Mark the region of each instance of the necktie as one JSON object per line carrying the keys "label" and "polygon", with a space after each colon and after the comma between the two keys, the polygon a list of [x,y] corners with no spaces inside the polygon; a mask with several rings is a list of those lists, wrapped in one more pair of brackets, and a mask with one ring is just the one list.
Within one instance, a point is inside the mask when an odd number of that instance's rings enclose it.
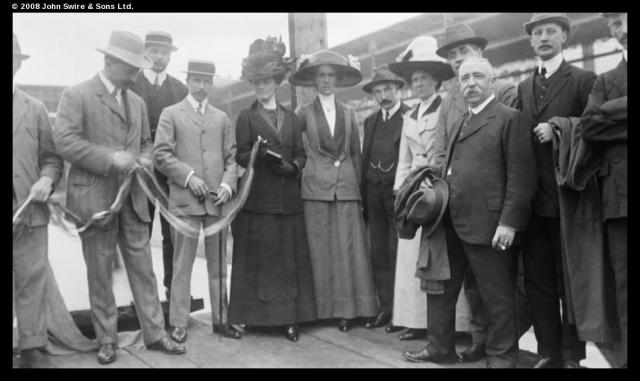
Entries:
{"label": "necktie", "polygon": [[385,110],[384,117],[384,122],[387,122],[388,121],[390,117],[389,115],[389,111],[387,110]]}
{"label": "necktie", "polygon": [[156,74],[155,79],[155,81],[153,85],[156,91],[159,90],[160,86],[159,79],[159,74]]}
{"label": "necktie", "polygon": [[203,104],[204,103],[200,102],[198,104],[198,111],[197,109],[198,114],[203,115],[204,115]]}
{"label": "necktie", "polygon": [[123,106],[122,105],[121,101],[118,95],[119,90],[118,88],[114,88],[114,91],[113,89],[112,94],[116,101],[119,106]]}
{"label": "necktie", "polygon": [[546,79],[546,75],[547,71],[545,67],[543,66],[540,71],[540,75],[541,75],[543,79]]}

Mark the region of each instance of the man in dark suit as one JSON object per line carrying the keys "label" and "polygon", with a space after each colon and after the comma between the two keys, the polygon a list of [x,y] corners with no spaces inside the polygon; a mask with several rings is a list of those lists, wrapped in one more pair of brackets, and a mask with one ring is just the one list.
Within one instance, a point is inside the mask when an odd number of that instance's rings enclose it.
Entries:
{"label": "man in dark suit", "polygon": [[530,215],[530,202],[535,190],[535,162],[530,139],[521,113],[498,102],[494,94],[495,78],[490,63],[484,58],[470,57],[460,65],[458,79],[469,109],[454,126],[445,156],[446,178],[450,189],[449,203],[443,221],[445,230],[451,278],[444,281],[444,291],[441,295],[427,294],[427,311],[428,341],[424,350],[403,352],[408,361],[421,362],[453,363],[457,361],[455,349],[455,306],[465,272],[469,266],[475,275],[487,316],[486,367],[495,368],[515,367],[518,355],[518,336],[516,321],[515,282],[516,258],[512,248],[517,232],[524,230]]}
{"label": "man in dark suit", "polygon": [[[67,207],[85,222],[97,213],[108,209],[115,200],[125,174],[138,164],[150,167],[152,150],[145,102],[139,97],[128,90],[140,69],[150,67],[151,63],[143,54],[143,43],[141,38],[129,32],[113,31],[107,48],[97,50],[104,54],[104,69],[92,79],[66,89],[62,94],[57,113],[54,134],[55,144],[61,156],[71,163],[68,176]],[[80,233],[84,258],[87,267],[92,320],[100,347],[97,358],[100,365],[116,361],[117,329],[117,310],[112,288],[113,261],[118,244],[126,267],[145,343],[148,349],[174,354],[185,354],[185,348],[169,339],[164,329],[164,320],[158,296],[149,243],[148,226],[149,221],[148,204],[140,185],[133,181],[117,214],[102,226],[93,226]]]}
{"label": "man in dark suit", "polygon": [[[524,24],[526,33],[530,35],[531,45],[539,59],[539,66],[535,73],[518,85],[518,108],[524,113],[530,130],[529,135],[533,134],[533,144],[537,162],[538,190],[534,200],[534,210],[523,240],[525,286],[532,313],[540,358],[533,368],[564,367],[579,367],[579,361],[585,358],[585,343],[578,340],[575,326],[567,321],[568,314],[564,293],[564,279],[562,269],[558,194],[552,159],[552,130],[548,121],[553,117],[578,117],[582,114],[595,79],[595,74],[568,64],[562,57],[562,46],[568,39],[571,29],[571,23],[564,13],[535,13],[530,22]],[[558,303],[562,302],[562,318]]]}
{"label": "man in dark suit", "polygon": [[[373,95],[381,109],[365,118],[364,125],[363,161],[361,180],[361,189],[365,214],[368,220],[370,244],[373,272],[380,308],[379,314],[366,323],[365,327],[370,329],[386,325],[391,321],[392,315],[397,244],[397,234],[395,228],[395,220],[393,188],[398,157],[398,153],[404,115],[409,107],[400,101],[400,90],[404,85],[404,80],[392,73],[385,65],[377,68],[371,81],[362,87],[364,91]],[[389,325],[385,330],[390,333],[399,330]]]}
{"label": "man in dark suit", "polygon": [[[45,203],[56,187],[63,170],[63,159],[56,153],[52,136],[51,125],[45,105],[40,101],[17,89],[14,81],[13,94],[13,212],[17,213],[19,208],[29,199],[33,200],[31,206],[22,213],[22,228],[13,234],[13,272],[15,311],[18,323],[20,358],[20,368],[48,368],[54,366],[42,352],[48,343],[47,330],[48,309],[47,304],[47,266],[49,209]],[[29,55],[22,54],[16,35],[13,34],[13,71],[14,79],[23,62]]]}
{"label": "man in dark suit", "polygon": [[627,195],[627,49],[627,13],[602,13],[606,17],[612,35],[622,46],[623,58],[617,67],[599,76],[595,82],[582,118],[582,136],[584,141],[591,142],[604,159],[599,174],[602,198],[602,209],[607,236],[609,260],[615,277],[617,306],[622,338],[623,367],[626,367],[627,357]]}
{"label": "man in dark suit", "polygon": [[[170,34],[158,31],[147,32],[145,39],[145,55],[154,63],[150,69],[145,69],[137,75],[132,90],[145,101],[147,108],[151,138],[154,142],[158,123],[161,112],[164,108],[175,104],[185,98],[188,93],[187,87],[181,82],[167,73],[166,69],[172,52],[178,50],[172,43],[172,38]],[[165,293],[169,301],[173,268],[173,245],[170,226],[164,217],[160,216],[162,239],[163,265],[164,271],[163,283],[165,287]],[[159,184],[168,195],[169,189],[167,182],[167,177],[156,169],[154,172]],[[155,205],[149,201],[149,210],[151,221],[149,225],[149,235],[152,235]]]}

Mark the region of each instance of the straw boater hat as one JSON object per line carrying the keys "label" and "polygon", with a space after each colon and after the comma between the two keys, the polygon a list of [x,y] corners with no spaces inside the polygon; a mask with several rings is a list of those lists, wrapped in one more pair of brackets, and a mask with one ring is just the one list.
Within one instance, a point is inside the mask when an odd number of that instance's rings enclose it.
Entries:
{"label": "straw boater hat", "polygon": [[405,84],[404,80],[397,76],[388,69],[388,65],[382,65],[374,70],[374,75],[371,81],[363,86],[363,90],[368,93],[372,93],[373,87],[377,85],[382,83],[389,82],[396,83],[398,88],[402,88]]}
{"label": "straw boater hat", "polygon": [[168,33],[160,31],[151,31],[146,33],[145,40],[145,46],[153,45],[157,45],[162,46],[168,48],[172,51],[178,50],[178,48],[172,44],[172,36]]}
{"label": "straw boater hat", "polygon": [[242,64],[242,71],[241,78],[248,81],[270,78],[274,78],[275,82],[279,84],[284,78],[287,72],[291,70],[294,59],[283,57],[286,51],[286,46],[281,40],[274,37],[267,37],[266,40],[258,39],[251,44],[249,48],[249,56],[243,59]]}
{"label": "straw boater hat", "polygon": [[563,30],[570,34],[571,30],[571,20],[568,18],[566,13],[533,13],[531,20],[528,22],[523,24],[525,30],[528,35],[531,35],[532,29],[536,26],[540,24],[547,23],[555,23],[560,25]]}
{"label": "straw boater hat", "polygon": [[389,70],[405,79],[405,81],[410,82],[411,76],[414,72],[419,70],[427,72],[433,75],[437,80],[444,81],[456,76],[453,71],[447,60],[440,57],[436,54],[437,44],[437,40],[431,36],[419,36],[413,40],[405,50],[396,58],[396,62],[389,64]]}
{"label": "straw boater hat", "polygon": [[314,77],[316,68],[325,65],[330,65],[335,69],[337,80],[336,87],[349,87],[358,84],[362,79],[362,75],[359,69],[359,64],[353,56],[346,57],[334,51],[326,50],[313,53],[309,56],[304,56],[299,57],[300,63],[297,70],[290,76],[289,81],[292,85],[310,87],[315,86]]}
{"label": "straw boater hat", "polygon": [[431,180],[433,188],[422,188],[410,195],[407,200],[405,209],[409,211],[406,217],[407,221],[422,226],[422,232],[427,236],[431,234],[442,218],[446,209],[449,193],[449,189],[447,183],[442,179],[433,177]]}
{"label": "straw boater hat", "polygon": [[112,31],[107,47],[103,48],[97,48],[98,51],[106,55],[111,56],[135,67],[143,69],[150,69],[153,65],[151,60],[144,56],[144,43],[140,37],[132,33],[124,31]]}
{"label": "straw boater hat", "polygon": [[17,37],[14,32],[13,37],[13,57],[22,60],[28,59],[31,55],[22,54],[19,43]]}
{"label": "straw boater hat", "polygon": [[191,59],[188,63],[188,67],[186,71],[182,72],[189,74],[194,74],[205,75],[213,77],[215,74],[216,69],[215,65],[213,61],[195,59]]}
{"label": "straw boater hat", "polygon": [[466,24],[456,24],[446,28],[444,34],[443,40],[440,46],[436,51],[436,54],[448,60],[448,54],[450,50],[458,46],[466,44],[474,44],[483,49],[487,46],[488,40],[482,37],[478,37],[473,29]]}

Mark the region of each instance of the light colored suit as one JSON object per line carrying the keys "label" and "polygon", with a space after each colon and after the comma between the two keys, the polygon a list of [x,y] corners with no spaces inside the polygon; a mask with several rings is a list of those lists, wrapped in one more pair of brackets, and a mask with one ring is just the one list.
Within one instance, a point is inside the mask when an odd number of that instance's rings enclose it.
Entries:
{"label": "light colored suit", "polygon": [[[55,123],[54,139],[60,154],[71,163],[68,178],[67,207],[83,219],[87,219],[97,212],[108,209],[115,199],[122,177],[111,169],[110,153],[124,150],[138,156],[150,157],[152,147],[150,137],[146,107],[142,99],[130,90],[123,97],[123,107],[119,106],[114,96],[110,94],[98,75],[94,78],[66,89],[62,94]],[[117,343],[117,312],[112,287],[113,258],[119,245],[127,271],[143,332],[145,343],[150,344],[165,336],[164,321],[157,293],[157,285],[152,266],[148,227],[149,217],[147,201],[137,182],[133,180],[130,193],[118,215],[104,227],[89,229],[81,234],[83,252],[87,266],[92,317],[98,340],[101,344]]]}
{"label": "light colored suit", "polygon": [[[47,342],[46,323],[47,319],[46,308],[46,277],[48,243],[47,238],[47,226],[49,219],[49,211],[45,203],[34,202],[26,213],[23,221],[31,229],[25,229],[13,239],[13,267],[16,315],[18,319],[19,345],[21,350],[32,348],[44,347]],[[13,213],[27,199],[31,188],[42,176],[49,176],[53,181],[54,190],[62,174],[63,159],[55,153],[55,148],[51,134],[51,126],[46,109],[43,103],[16,88],[13,99]]]}
{"label": "light colored suit", "polygon": [[[160,172],[167,176],[170,190],[169,199],[169,210],[177,215],[193,229],[199,229],[213,223],[220,214],[220,207],[214,205],[213,197],[207,197],[201,204],[187,186],[186,181],[191,171],[206,183],[210,190],[216,190],[222,182],[235,190],[237,185],[237,166],[235,161],[236,145],[235,132],[226,114],[208,104],[203,115],[197,113],[186,98],[183,101],[164,109],[159,120],[155,143],[155,165]],[[170,322],[172,326],[187,327],[190,308],[190,293],[191,277],[198,239],[185,236],[173,230],[174,255],[170,310]],[[227,267],[219,268],[219,263],[226,263],[224,258],[220,259],[220,234],[205,237],[205,253],[209,278],[209,290],[212,309],[212,321],[217,324],[220,315],[220,303],[219,296],[223,294],[222,311],[222,321],[226,323],[227,309],[225,273],[220,283],[220,270],[224,271]]]}

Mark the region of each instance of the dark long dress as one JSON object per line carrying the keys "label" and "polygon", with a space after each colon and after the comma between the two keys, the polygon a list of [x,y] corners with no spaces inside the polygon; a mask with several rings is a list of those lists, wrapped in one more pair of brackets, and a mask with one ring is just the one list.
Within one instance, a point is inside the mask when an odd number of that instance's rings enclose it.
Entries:
{"label": "dark long dress", "polygon": [[232,224],[234,242],[229,311],[229,322],[233,324],[245,324],[257,326],[287,325],[317,319],[312,275],[298,177],[299,169],[304,168],[305,156],[297,120],[292,112],[278,105],[277,111],[269,112],[256,101],[239,115],[236,126],[237,153],[236,160],[242,167],[247,165],[251,148],[258,136],[267,139],[268,149],[280,153],[283,159],[292,163],[296,169],[295,173],[285,174],[259,154],[255,164],[255,175],[247,202]]}

